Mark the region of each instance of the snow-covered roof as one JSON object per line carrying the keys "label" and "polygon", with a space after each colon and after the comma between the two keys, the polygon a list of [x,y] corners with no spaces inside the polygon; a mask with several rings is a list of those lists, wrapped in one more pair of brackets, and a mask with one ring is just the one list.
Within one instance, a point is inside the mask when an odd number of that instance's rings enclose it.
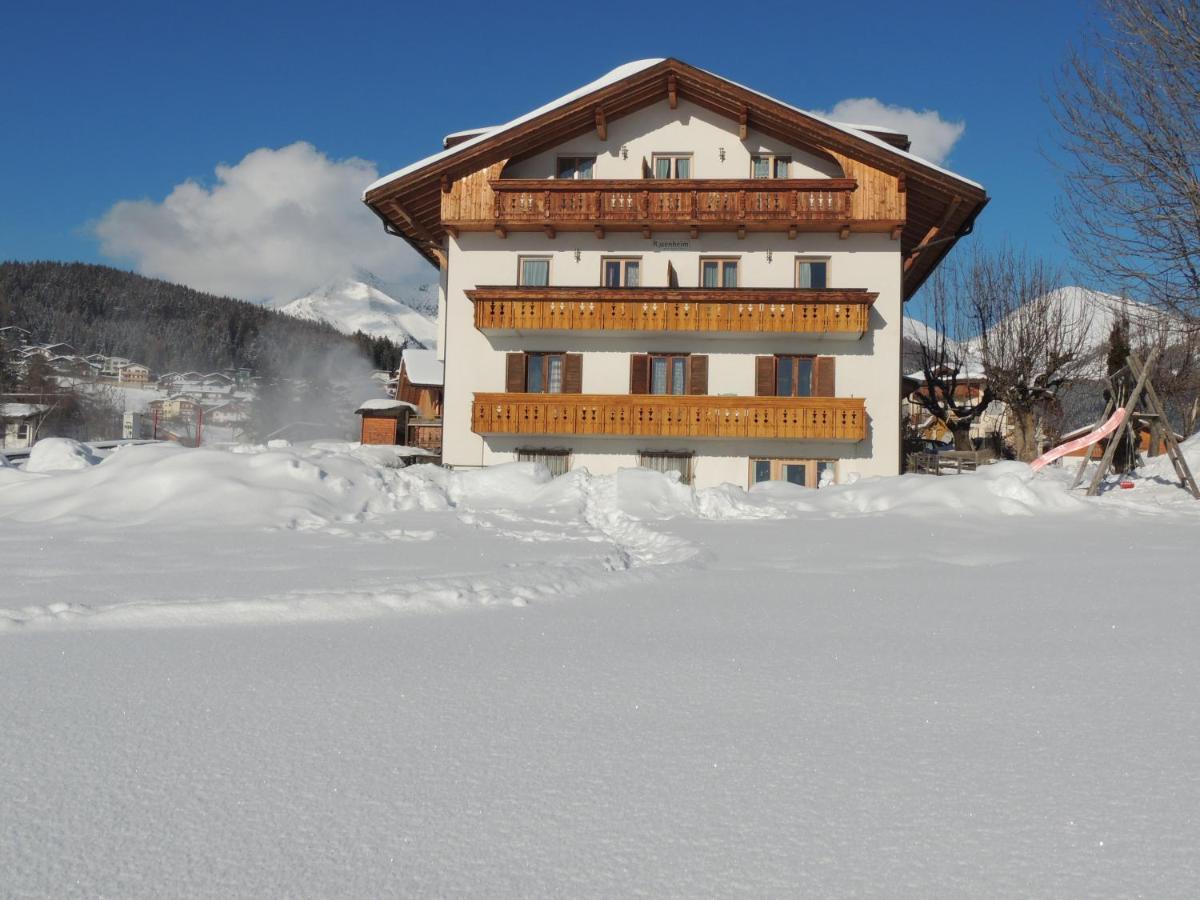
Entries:
{"label": "snow-covered roof", "polygon": [[[479,132],[472,137],[384,176],[367,186],[363,193],[364,201],[369,192],[433,163],[451,157],[530,120],[564,106],[582,97],[664,62],[663,57],[630,62],[616,68],[595,80],[511,121]],[[873,126],[850,125],[833,121],[707,70],[700,69],[708,74],[843,132],[866,141],[881,149],[920,164],[982,190],[982,185],[907,151],[902,150],[870,132],[896,133],[890,129]]]}
{"label": "snow-covered roof", "polygon": [[444,378],[444,367],[443,362],[437,359],[437,350],[407,348],[402,351],[402,365],[411,383],[421,385],[433,385],[442,386]]}
{"label": "snow-covered roof", "polygon": [[29,418],[43,413],[49,410],[50,406],[44,404],[22,403],[14,402],[12,403],[0,403],[0,418]]}
{"label": "snow-covered roof", "polygon": [[460,153],[498,134],[511,129],[580,98],[662,62],[663,58],[654,58],[627,63],[614,69],[597,79],[534,110],[520,116],[506,123],[481,132],[475,136],[386,175],[367,186],[363,193],[363,199],[370,191],[433,163]]}
{"label": "snow-covered roof", "polygon": [[405,401],[383,398],[373,398],[362,402],[356,411],[357,415],[366,412],[384,412],[397,411],[406,408],[414,413],[420,412],[414,404]]}
{"label": "snow-covered roof", "polygon": [[448,134],[443,137],[443,148],[447,147],[457,139],[464,139],[473,137],[484,132],[491,131],[499,126],[491,125],[475,128],[462,130]]}

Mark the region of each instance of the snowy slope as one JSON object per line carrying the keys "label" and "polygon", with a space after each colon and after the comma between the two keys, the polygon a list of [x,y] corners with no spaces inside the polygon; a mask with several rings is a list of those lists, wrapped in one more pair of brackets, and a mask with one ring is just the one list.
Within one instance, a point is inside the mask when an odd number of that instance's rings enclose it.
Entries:
{"label": "snowy slope", "polygon": [[292,301],[281,307],[280,311],[302,319],[327,322],[340,331],[350,334],[359,330],[369,334],[387,337],[399,344],[412,338],[424,347],[434,347],[437,330],[435,319],[394,298],[377,287],[360,280],[343,279],[324,286],[310,294]]}
{"label": "snowy slope", "polygon": [[693,491],[637,469],[594,479],[579,470],[552,481],[529,463],[461,473],[433,467],[391,468],[351,444],[223,451],[154,446],[126,449],[72,472],[0,472],[0,781],[2,892],[16,896],[902,896],[1190,897],[1200,883],[1197,760],[1200,625],[1192,565],[1200,504],[1149,478],[1089,501],[1064,489],[1066,474],[1005,463],[963,476],[874,479],[814,492],[788,485]]}

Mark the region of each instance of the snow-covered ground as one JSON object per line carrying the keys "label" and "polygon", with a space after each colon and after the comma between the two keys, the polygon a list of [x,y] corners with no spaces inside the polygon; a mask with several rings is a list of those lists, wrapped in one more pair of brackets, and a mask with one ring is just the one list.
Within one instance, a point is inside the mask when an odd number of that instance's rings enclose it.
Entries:
{"label": "snow-covered ground", "polygon": [[781,484],[693,493],[658,474],[630,469],[607,479],[574,472],[553,481],[527,463],[474,473],[397,465],[388,450],[334,444],[225,451],[154,445],[123,448],[102,461],[60,442],[35,453],[28,471],[0,468],[0,847],[3,894],[70,896],[700,895],[939,896],[1195,896],[1200,888],[1200,620],[1194,559],[1200,512],[1157,461],[1134,488],[1089,500],[1064,490],[1070,474],[1002,463],[972,475],[871,480],[814,492]]}

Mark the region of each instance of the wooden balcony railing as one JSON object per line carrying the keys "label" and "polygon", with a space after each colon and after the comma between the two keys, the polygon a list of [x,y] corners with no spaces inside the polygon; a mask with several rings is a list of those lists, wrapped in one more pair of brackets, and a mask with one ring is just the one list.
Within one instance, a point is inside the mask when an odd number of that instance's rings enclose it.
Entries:
{"label": "wooden balcony railing", "polygon": [[[468,231],[493,229],[534,230],[548,227],[563,230],[613,229],[705,230],[829,230],[853,223],[852,196],[859,184],[852,178],[810,179],[575,180],[494,178],[474,186],[474,193],[485,192],[486,196],[448,195],[442,207],[444,225]],[[883,231],[900,223],[902,217],[875,224]]]}
{"label": "wooden balcony railing", "polygon": [[857,442],[865,438],[867,421],[864,401],[860,398],[795,397],[736,397],[685,395],[627,395],[475,393],[472,414],[472,430],[482,435],[578,435],[582,436],[777,439]]}
{"label": "wooden balcony railing", "polygon": [[876,293],[859,290],[766,289],[704,289],[487,286],[465,291],[474,304],[475,326],[483,332],[585,331],[600,332],[682,332],[752,334],[799,334],[855,339],[866,333]]}

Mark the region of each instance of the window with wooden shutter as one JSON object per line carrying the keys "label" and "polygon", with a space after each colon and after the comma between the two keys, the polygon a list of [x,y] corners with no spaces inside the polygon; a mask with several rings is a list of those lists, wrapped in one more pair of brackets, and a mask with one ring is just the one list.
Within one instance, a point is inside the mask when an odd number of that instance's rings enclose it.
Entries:
{"label": "window with wooden shutter", "polygon": [[525,391],[525,354],[521,352],[511,352],[506,354],[506,392],[517,393]]}
{"label": "window with wooden shutter", "polygon": [[648,354],[635,354],[630,356],[630,394],[649,394],[649,369],[650,359]]}
{"label": "window with wooden shutter", "polygon": [[689,359],[689,384],[687,393],[694,395],[706,395],[708,391],[708,355],[691,355]]}
{"label": "window with wooden shutter", "polygon": [[813,396],[832,397],[836,396],[836,390],[835,367],[836,361],[834,357],[818,357],[815,362],[813,382]]}
{"label": "window with wooden shutter", "polygon": [[577,394],[582,392],[582,354],[564,354],[564,370],[562,388],[562,393],[573,393]]}
{"label": "window with wooden shutter", "polygon": [[775,396],[775,358],[771,356],[758,356],[756,360],[755,392],[757,396]]}

